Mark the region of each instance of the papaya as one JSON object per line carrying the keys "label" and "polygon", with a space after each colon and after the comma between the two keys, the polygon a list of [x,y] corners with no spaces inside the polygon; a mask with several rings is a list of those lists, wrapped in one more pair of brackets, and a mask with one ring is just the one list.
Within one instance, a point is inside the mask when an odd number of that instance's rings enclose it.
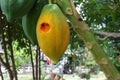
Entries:
{"label": "papaya", "polygon": [[34,4],[36,0],[28,0],[30,1],[26,0],[0,0],[0,3],[1,9],[3,13],[3,15],[4,13],[6,17],[9,22],[11,22],[16,18],[21,17],[27,13],[28,13],[30,9],[31,9]]}
{"label": "papaya", "polygon": [[22,24],[23,30],[26,36],[34,46],[35,45],[37,44],[36,30],[36,25],[39,17],[41,13],[41,11],[44,6],[44,5],[48,4],[48,0],[38,0],[34,5],[30,11],[24,16],[22,18]]}
{"label": "papaya", "polygon": [[62,56],[67,48],[67,47],[69,43],[70,37],[70,33],[69,26],[66,20],[66,18],[60,9],[56,4],[49,4],[45,5],[39,18],[37,24],[36,31],[38,43],[45,55],[49,57],[55,64],[59,62],[59,60]]}

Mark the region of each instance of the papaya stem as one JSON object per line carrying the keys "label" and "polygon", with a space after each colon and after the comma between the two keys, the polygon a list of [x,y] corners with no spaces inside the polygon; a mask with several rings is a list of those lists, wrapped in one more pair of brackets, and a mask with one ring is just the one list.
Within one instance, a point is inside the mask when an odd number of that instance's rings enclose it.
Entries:
{"label": "papaya stem", "polygon": [[49,4],[52,4],[52,0],[49,0]]}

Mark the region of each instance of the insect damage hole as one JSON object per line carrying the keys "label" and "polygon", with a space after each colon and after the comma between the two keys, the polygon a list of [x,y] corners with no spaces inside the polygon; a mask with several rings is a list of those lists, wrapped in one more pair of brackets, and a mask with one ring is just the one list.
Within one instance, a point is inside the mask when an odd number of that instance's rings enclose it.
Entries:
{"label": "insect damage hole", "polygon": [[40,30],[44,32],[48,32],[50,29],[50,25],[47,23],[42,23],[40,26]]}

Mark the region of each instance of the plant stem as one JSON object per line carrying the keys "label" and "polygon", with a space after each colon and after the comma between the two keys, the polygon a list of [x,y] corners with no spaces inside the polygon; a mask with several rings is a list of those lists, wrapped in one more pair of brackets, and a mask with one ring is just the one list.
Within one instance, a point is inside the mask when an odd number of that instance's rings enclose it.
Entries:
{"label": "plant stem", "polygon": [[52,4],[52,2],[53,1],[49,0],[49,4]]}
{"label": "plant stem", "polygon": [[30,57],[32,68],[32,72],[33,80],[35,80],[35,70],[33,58],[32,50],[31,47],[30,42],[29,40],[29,45],[30,53]]}
{"label": "plant stem", "polygon": [[[5,40],[6,37],[4,33],[5,33],[5,29],[3,27],[2,20],[0,16],[0,28],[0,29],[2,32],[1,31],[2,35],[2,39],[3,45],[2,43],[3,46],[5,58],[5,63],[2,58],[1,56],[0,59],[1,60],[3,65],[7,70],[8,71],[10,80],[13,80],[14,76],[13,75],[12,69],[11,69],[8,55],[6,45],[7,47],[7,42]],[[0,15],[1,17],[2,15],[2,11],[0,9]]]}
{"label": "plant stem", "polygon": [[9,39],[8,43],[10,47],[11,56],[9,57],[11,57],[12,65],[13,72],[15,79],[16,80],[18,80],[16,67],[15,63],[14,54],[12,43],[12,39],[11,36],[12,38],[11,32],[10,23],[8,23],[8,39]]}
{"label": "plant stem", "polygon": [[36,80],[38,80],[38,49],[36,49]]}
{"label": "plant stem", "polygon": [[87,24],[84,22],[83,21],[80,16],[79,17],[77,11],[75,11],[74,5],[70,3],[72,3],[72,0],[57,0],[57,4],[60,6],[64,13],[64,15],[65,13],[68,19],[69,19],[71,24],[72,24],[73,28],[78,35],[79,33],[79,35],[82,39],[86,45],[86,47],[90,50],[93,55],[95,60],[103,70],[108,80],[120,80],[120,75],[118,71],[112,63],[108,56],[103,49],[98,43],[98,42],[91,31],[90,30]]}

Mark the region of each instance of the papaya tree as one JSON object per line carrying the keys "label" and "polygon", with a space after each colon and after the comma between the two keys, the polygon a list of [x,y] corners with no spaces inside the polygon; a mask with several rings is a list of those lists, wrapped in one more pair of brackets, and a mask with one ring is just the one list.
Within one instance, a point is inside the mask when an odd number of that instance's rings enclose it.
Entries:
{"label": "papaya tree", "polygon": [[118,71],[112,63],[108,56],[103,49],[99,44],[95,37],[94,37],[93,33],[88,26],[82,19],[76,10],[74,4],[72,0],[67,0],[63,1],[57,0],[57,3],[61,8],[66,15],[68,19],[69,19],[71,24],[72,24],[73,28],[78,35],[79,33],[79,35],[85,43],[87,48],[90,50],[93,55],[96,62],[100,65],[104,72],[107,78],[107,79],[112,80],[118,80],[120,79],[120,75]]}
{"label": "papaya tree", "polygon": [[[112,1],[113,0],[106,1],[101,1],[87,0],[82,2],[83,4],[80,9],[82,10],[79,11],[81,15],[84,19],[87,24],[88,24],[90,28],[94,33],[96,37],[99,41],[100,45],[104,48],[107,54],[109,55],[110,59],[112,59],[113,64],[116,66],[119,71],[120,71],[119,66],[120,66],[118,57],[120,53],[119,44],[120,33],[119,32],[120,29],[119,24],[120,26],[119,19],[119,12],[120,14],[119,10],[120,8],[118,3],[120,2],[118,1],[114,1],[116,0]],[[80,4],[76,2],[75,4],[78,5]],[[113,10],[112,12],[110,11]],[[90,16],[93,15],[95,16]]]}
{"label": "papaya tree", "polygon": [[[101,33],[93,31],[92,29],[100,29],[106,31],[109,29],[110,31],[119,29],[119,4],[117,1],[113,0],[106,2],[108,1],[94,0],[53,0],[49,0],[49,4],[42,4],[44,2],[48,2],[43,0],[31,0],[29,1],[27,6],[24,6],[24,3],[22,3],[11,1],[9,5],[8,6],[8,2],[4,0],[0,0],[0,3],[2,11],[5,15],[6,16],[8,21],[7,24],[9,25],[9,22],[11,23],[13,21],[20,20],[19,22],[20,26],[21,24],[28,39],[33,43],[35,42],[35,45],[37,45],[36,39],[35,35],[37,34],[38,35],[37,38],[39,44],[42,48],[45,53],[49,54],[48,52],[52,51],[50,50],[52,49],[57,52],[59,53],[58,48],[54,48],[60,43],[58,42],[65,42],[60,39],[57,41],[53,41],[55,40],[53,39],[57,37],[54,34],[56,34],[60,32],[60,31],[55,28],[56,31],[52,36],[48,36],[50,39],[51,41],[49,42],[53,44],[50,46],[47,44],[45,44],[51,48],[49,48],[47,47],[42,44],[44,41],[48,41],[44,38],[46,37],[42,37],[43,40],[40,40],[39,35],[41,36],[42,31],[48,33],[48,32],[52,31],[53,27],[52,29],[51,26],[61,27],[58,25],[62,25],[66,24],[65,22],[68,22],[72,27],[72,28],[74,31],[80,38],[88,49],[93,55],[95,60],[97,63],[103,70],[108,80],[120,80],[120,74],[110,59],[108,55],[104,50],[103,47],[105,46],[101,46],[99,42],[96,37],[102,37],[99,35],[94,35],[94,33],[101,34]],[[42,7],[39,9],[37,7],[35,11],[36,12],[33,12],[35,14],[33,18],[30,10],[32,10],[32,11],[36,8],[33,8],[41,1],[42,1],[42,3],[41,3]],[[82,8],[80,14],[77,12],[76,7],[77,6],[81,5],[82,3]],[[44,7],[48,5],[52,5],[52,6],[51,8],[47,7],[46,9],[44,8],[43,10],[42,16],[40,13],[42,12],[41,10]],[[50,58],[55,59],[56,57],[53,53],[51,54],[50,52]],[[15,67],[13,54],[12,53],[13,66],[13,70],[15,70]],[[99,11],[103,11],[103,5],[106,9],[105,12],[101,12]],[[53,8],[54,13],[52,12],[48,15],[47,12],[52,11],[52,8]],[[116,10],[114,13],[109,13],[112,11],[109,9]],[[13,52],[12,49],[11,43],[9,43],[11,51]],[[16,4],[18,4],[20,6],[22,5],[23,7],[16,7]],[[95,11],[90,11],[91,9],[95,9],[100,9]],[[10,64],[9,63],[6,55],[6,63]],[[116,29],[112,29],[114,25],[117,26]],[[59,55],[62,55],[60,54],[56,54],[58,55],[56,60],[58,61]],[[34,78],[32,79],[38,80],[38,75],[36,75],[36,79]],[[46,13],[48,16],[43,17],[44,15],[43,13]],[[65,16],[67,20],[65,20],[64,21],[63,16]],[[14,8],[10,6],[14,4],[15,4]],[[63,20],[64,22],[60,23],[60,21],[58,20]],[[9,37],[10,42],[12,42],[11,37]],[[43,19],[38,20],[39,16]],[[51,16],[56,16],[51,19],[50,20]],[[28,27],[32,25],[34,26],[31,28]],[[16,72],[11,75],[11,76],[15,75]],[[62,11],[55,10],[56,8],[60,10]],[[8,37],[11,34],[8,30],[9,34]],[[36,62],[38,58],[36,55]],[[6,28],[10,28],[9,27],[3,26]],[[14,76],[16,79],[17,80],[17,78],[18,77]],[[37,12],[39,10],[41,11],[41,12]],[[14,15],[9,15],[11,14],[16,14]],[[117,22],[113,24],[112,25],[113,22]],[[24,40],[26,39],[22,38],[24,42]],[[64,49],[65,51],[66,47],[66,45]],[[55,23],[56,20],[58,23]],[[92,5],[91,7],[88,5]],[[101,17],[101,13],[103,14]],[[111,14],[111,16],[109,15],[107,14]],[[51,24],[47,24],[51,22]],[[102,28],[98,28],[98,26],[100,27]],[[61,48],[60,44],[59,47],[60,48]],[[39,34],[40,29],[41,31]],[[58,36],[57,38],[59,37],[59,33]],[[22,1],[24,2],[26,0]],[[40,5],[40,4],[37,5],[41,6]],[[19,11],[23,10],[22,11],[22,12]],[[20,14],[20,15],[18,14],[19,12]],[[59,16],[61,16],[61,17],[57,17]],[[57,18],[59,19],[57,20],[56,18]],[[44,22],[41,21],[44,20]],[[63,33],[65,33],[64,30]],[[53,45],[54,43],[55,45],[55,46]],[[14,78],[10,79],[12,80]],[[9,13],[12,12],[14,13]],[[64,35],[66,34],[61,34]],[[55,37],[53,38],[50,37]],[[67,39],[62,39],[65,40]],[[23,13],[24,11],[24,15]],[[106,27],[107,25],[107,29]],[[37,30],[36,28],[37,26]]]}

